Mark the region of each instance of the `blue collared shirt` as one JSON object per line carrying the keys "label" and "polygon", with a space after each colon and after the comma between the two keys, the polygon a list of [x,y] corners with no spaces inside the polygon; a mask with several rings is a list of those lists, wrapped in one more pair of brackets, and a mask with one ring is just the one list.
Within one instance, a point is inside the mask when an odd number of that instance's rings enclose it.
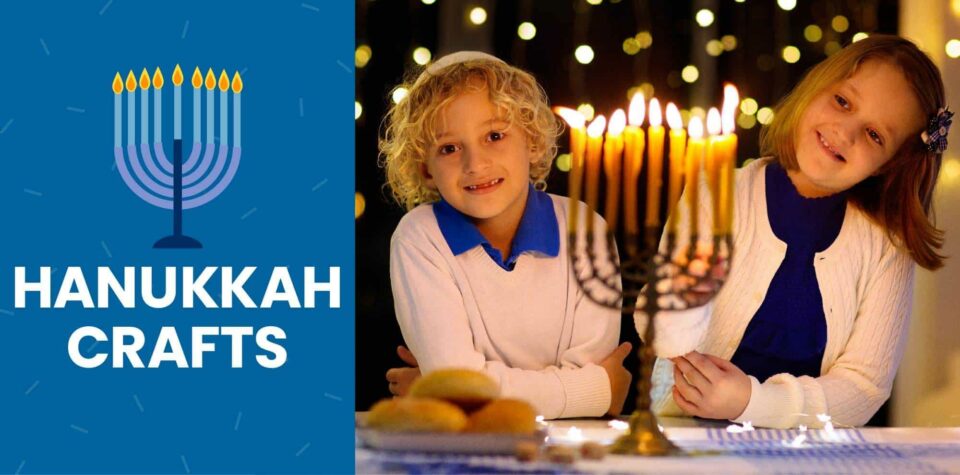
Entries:
{"label": "blue collared shirt", "polygon": [[433,205],[433,210],[441,232],[454,255],[459,255],[479,245],[483,247],[486,252],[499,266],[508,271],[512,271],[519,256],[525,252],[537,253],[550,257],[556,257],[559,253],[559,229],[552,199],[544,192],[536,190],[530,185],[523,214],[513,241],[509,256],[504,260],[499,250],[492,246],[467,216],[458,211],[442,199]]}

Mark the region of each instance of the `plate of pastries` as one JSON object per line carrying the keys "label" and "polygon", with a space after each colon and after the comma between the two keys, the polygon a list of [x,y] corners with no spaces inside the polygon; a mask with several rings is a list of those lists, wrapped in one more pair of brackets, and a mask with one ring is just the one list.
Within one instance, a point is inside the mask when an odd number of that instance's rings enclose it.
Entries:
{"label": "plate of pastries", "polygon": [[379,401],[365,415],[358,417],[357,435],[366,446],[382,450],[451,453],[490,454],[514,454],[519,445],[542,444],[547,434],[540,427],[535,410],[530,404],[522,400],[499,397],[499,387],[496,382],[481,372],[467,369],[442,369],[430,373],[418,379],[411,387],[408,395]]}

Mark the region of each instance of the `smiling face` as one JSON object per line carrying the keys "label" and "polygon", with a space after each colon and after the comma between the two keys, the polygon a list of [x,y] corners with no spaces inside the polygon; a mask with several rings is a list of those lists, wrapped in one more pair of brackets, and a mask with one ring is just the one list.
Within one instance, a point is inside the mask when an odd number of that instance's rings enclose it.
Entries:
{"label": "smiling face", "polygon": [[436,189],[451,206],[471,218],[481,231],[510,232],[515,230],[523,213],[528,192],[531,164],[539,158],[532,150],[523,131],[504,120],[502,111],[490,101],[487,87],[466,89],[441,111],[437,126],[437,138],[422,169],[426,185]]}
{"label": "smiling face", "polygon": [[912,134],[924,122],[920,107],[912,92],[912,88],[899,70],[888,62],[880,60],[867,60],[859,65],[853,75],[827,87],[810,102],[800,120],[795,134],[796,156],[799,168],[788,172],[797,190],[804,196],[814,197],[831,195],[848,189],[876,172],[894,156],[905,140],[921,140]]}

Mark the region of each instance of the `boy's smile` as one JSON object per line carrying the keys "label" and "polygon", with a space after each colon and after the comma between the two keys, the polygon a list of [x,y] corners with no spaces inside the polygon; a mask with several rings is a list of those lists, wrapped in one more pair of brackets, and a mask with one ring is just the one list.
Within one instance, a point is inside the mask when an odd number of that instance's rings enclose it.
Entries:
{"label": "boy's smile", "polygon": [[531,151],[523,131],[506,121],[500,109],[490,101],[487,87],[468,87],[442,110],[437,126],[438,138],[421,169],[427,185],[436,188],[444,200],[460,212],[470,217],[482,234],[496,246],[495,241],[511,241],[524,211],[529,187],[531,163],[539,158]]}

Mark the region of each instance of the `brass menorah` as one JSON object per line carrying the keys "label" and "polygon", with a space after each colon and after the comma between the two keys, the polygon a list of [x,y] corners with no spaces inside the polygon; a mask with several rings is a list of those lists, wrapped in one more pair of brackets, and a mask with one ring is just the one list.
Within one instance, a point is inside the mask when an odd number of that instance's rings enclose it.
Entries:
{"label": "brass menorah", "polygon": [[[601,115],[585,129],[584,119],[571,109],[557,108],[558,112],[571,127],[570,213],[568,235],[570,253],[579,284],[588,298],[604,307],[618,309],[627,317],[638,315],[646,321],[638,354],[640,363],[636,409],[629,419],[629,430],[615,441],[610,451],[617,454],[657,456],[683,453],[662,432],[651,409],[652,372],[655,360],[656,318],[664,311],[684,310],[705,305],[716,295],[729,273],[733,246],[731,230],[736,137],[733,133],[732,116],[739,102],[735,89],[729,85],[725,91],[724,118],[713,108],[708,115],[709,137],[703,138],[702,121],[696,117],[689,123],[690,141],[685,143],[686,135],[676,108],[668,104],[667,113],[670,124],[668,221],[661,240],[660,206],[663,172],[664,128],[660,125],[659,106],[655,99],[651,100],[650,123],[646,133],[639,127],[643,120],[641,112],[636,118],[637,97],[631,104],[631,125],[626,127],[622,109],[613,114],[604,141],[602,136],[605,120]],[[604,218],[608,225],[603,235],[594,232],[593,215],[598,196],[601,154],[606,177]],[[646,213],[642,232],[638,226],[637,181],[642,168],[645,150],[647,167]],[[586,216],[580,219],[579,201],[584,167],[586,171]],[[624,229],[618,230],[621,198],[623,202]],[[700,197],[701,171],[706,185],[706,196]],[[685,183],[686,210],[682,206],[680,193]],[[700,214],[701,202],[705,203],[709,212]]]}

